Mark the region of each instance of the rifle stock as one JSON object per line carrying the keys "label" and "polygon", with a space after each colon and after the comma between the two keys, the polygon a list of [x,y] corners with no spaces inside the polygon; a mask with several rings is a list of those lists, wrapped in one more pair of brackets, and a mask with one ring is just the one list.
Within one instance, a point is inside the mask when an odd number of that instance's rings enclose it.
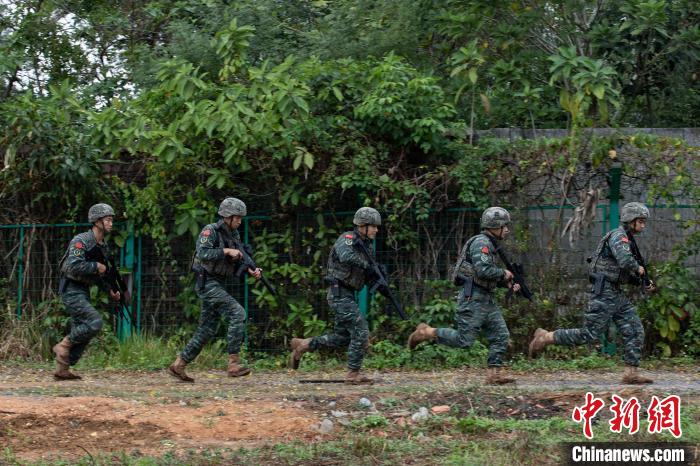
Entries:
{"label": "rifle stock", "polygon": [[509,269],[513,274],[513,283],[520,285],[520,295],[533,303],[533,295],[526,283],[525,278],[524,267],[518,263],[511,263],[507,256],[501,248],[500,244],[494,240],[492,240],[496,248],[496,251],[508,271]]}
{"label": "rifle stock", "polygon": [[408,317],[400,303],[390,288],[386,273],[384,269],[375,259],[370,253],[367,247],[357,231],[355,231],[353,242],[366,256],[370,263],[371,269],[370,273],[372,274],[375,281],[370,288],[370,293],[378,292],[388,299],[395,310],[402,320],[407,320]]}

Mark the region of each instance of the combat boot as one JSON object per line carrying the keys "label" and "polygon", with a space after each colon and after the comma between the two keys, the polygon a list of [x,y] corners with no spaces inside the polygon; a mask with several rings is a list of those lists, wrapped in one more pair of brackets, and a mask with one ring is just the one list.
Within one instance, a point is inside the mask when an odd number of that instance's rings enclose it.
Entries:
{"label": "combat boot", "polygon": [[416,328],[414,332],[409,336],[407,343],[408,348],[411,350],[415,348],[421,342],[434,340],[436,336],[436,329],[433,328],[424,323],[420,323]]}
{"label": "combat boot", "polygon": [[53,346],[53,351],[55,355],[56,362],[62,365],[69,366],[70,362],[69,360],[70,356],[70,351],[72,344],[67,335],[60,342]]}
{"label": "combat boot", "polygon": [[66,380],[79,380],[83,378],[78,375],[71,372],[68,364],[63,364],[57,360],[57,368],[54,374],[54,379],[61,381]]}
{"label": "combat boot", "polygon": [[294,369],[298,369],[300,362],[301,358],[305,352],[310,351],[310,346],[311,338],[302,339],[298,338],[292,338],[290,345],[292,351],[290,355],[289,362],[289,368]]}
{"label": "combat boot", "polygon": [[506,376],[503,372],[502,367],[488,367],[487,370],[487,377],[485,383],[489,385],[499,385],[511,383],[515,383],[516,380],[514,378]]}
{"label": "combat boot", "polygon": [[654,383],[652,379],[641,376],[638,372],[638,368],[634,366],[626,365],[624,373],[622,379],[622,384],[649,384]]}
{"label": "combat boot", "polygon": [[355,370],[350,369],[347,374],[345,380],[346,384],[354,385],[369,384],[373,384],[374,382],[373,380],[361,374],[359,369]]}
{"label": "combat boot", "polygon": [[240,365],[240,358],[238,354],[229,354],[228,368],[227,371],[229,377],[239,377],[248,375],[252,371],[247,367]]}
{"label": "combat boot", "polygon": [[186,374],[185,368],[188,362],[184,361],[179,354],[175,361],[168,368],[168,373],[184,382],[188,382],[190,383],[194,382],[194,379]]}
{"label": "combat boot", "polygon": [[542,328],[538,328],[535,332],[532,340],[529,345],[529,357],[532,358],[540,352],[547,346],[555,343],[554,336],[554,332],[550,332]]}

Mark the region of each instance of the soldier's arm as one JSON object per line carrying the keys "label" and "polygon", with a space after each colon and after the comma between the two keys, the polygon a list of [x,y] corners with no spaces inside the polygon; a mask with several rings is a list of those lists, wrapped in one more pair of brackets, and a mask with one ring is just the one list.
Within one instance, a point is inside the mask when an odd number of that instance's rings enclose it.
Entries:
{"label": "soldier's arm", "polygon": [[505,277],[505,269],[497,266],[495,262],[495,252],[492,245],[482,240],[475,240],[472,244],[469,252],[471,256],[472,263],[474,266],[475,272],[479,278],[486,280],[495,280],[502,281]]}
{"label": "soldier's arm", "polygon": [[210,227],[205,227],[200,233],[197,242],[197,249],[196,254],[197,258],[203,261],[214,261],[223,259],[225,255],[224,253],[223,246],[215,247],[217,235],[216,230]]}
{"label": "soldier's arm", "polygon": [[86,258],[86,245],[81,239],[73,239],[69,246],[65,265],[66,271],[76,276],[94,276],[98,275],[98,271],[97,262],[93,261],[88,261]]}
{"label": "soldier's arm", "polygon": [[346,242],[346,239],[352,239],[350,238],[346,238],[346,235],[342,235],[336,242],[334,246],[336,250],[337,255],[340,262],[345,263],[367,270],[371,267],[368,259],[351,244],[349,246]]}
{"label": "soldier's arm", "polygon": [[631,252],[630,241],[626,234],[620,232],[616,232],[610,236],[608,244],[614,257],[618,263],[621,269],[633,274],[636,274],[640,266]]}

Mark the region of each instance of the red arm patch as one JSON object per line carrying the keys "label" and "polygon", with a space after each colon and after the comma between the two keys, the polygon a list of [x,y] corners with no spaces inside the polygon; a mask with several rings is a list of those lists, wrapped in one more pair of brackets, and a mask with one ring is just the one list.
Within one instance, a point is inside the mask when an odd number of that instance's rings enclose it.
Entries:
{"label": "red arm patch", "polygon": [[629,240],[627,236],[622,236],[621,239],[621,241],[625,243],[629,243]]}
{"label": "red arm patch", "polygon": [[485,247],[482,247],[481,252],[485,254],[488,254],[489,252],[489,250],[487,246],[483,246]]}
{"label": "red arm patch", "polygon": [[78,249],[82,249],[84,246],[82,242],[78,242],[75,244],[75,248]]}
{"label": "red arm patch", "polygon": [[211,230],[207,229],[202,232],[203,237],[204,236],[207,237],[211,235]]}
{"label": "red arm patch", "polygon": [[352,239],[353,237],[353,235],[351,234],[347,234],[346,233],[345,238]]}

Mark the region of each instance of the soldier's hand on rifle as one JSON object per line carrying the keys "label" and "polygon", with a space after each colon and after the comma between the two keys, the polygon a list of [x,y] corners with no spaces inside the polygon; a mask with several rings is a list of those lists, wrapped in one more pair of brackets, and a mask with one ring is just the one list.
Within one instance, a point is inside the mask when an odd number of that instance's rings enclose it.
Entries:
{"label": "soldier's hand on rifle", "polygon": [[225,256],[231,257],[234,260],[238,260],[242,258],[242,254],[240,250],[231,248],[225,248],[223,249]]}
{"label": "soldier's hand on rifle", "polygon": [[261,268],[256,268],[255,270],[251,269],[248,269],[248,273],[252,276],[258,280],[260,280],[261,276],[262,270]]}
{"label": "soldier's hand on rifle", "polygon": [[646,292],[652,294],[650,293],[655,293],[657,290],[655,283],[650,280],[648,285],[645,288]]}
{"label": "soldier's hand on rifle", "polygon": [[105,265],[101,263],[97,262],[97,271],[98,275],[103,275],[106,271],[107,269]]}
{"label": "soldier's hand on rifle", "polygon": [[517,293],[521,288],[520,284],[516,283],[511,286],[513,287],[510,287],[514,293]]}
{"label": "soldier's hand on rifle", "polygon": [[504,278],[506,282],[512,282],[514,276],[512,272],[508,270],[505,270],[505,274]]}
{"label": "soldier's hand on rifle", "polygon": [[638,274],[640,277],[645,275],[645,268],[643,266],[639,266],[638,270]]}
{"label": "soldier's hand on rifle", "polygon": [[114,291],[110,290],[110,298],[114,301],[119,301],[121,296],[119,291]]}

